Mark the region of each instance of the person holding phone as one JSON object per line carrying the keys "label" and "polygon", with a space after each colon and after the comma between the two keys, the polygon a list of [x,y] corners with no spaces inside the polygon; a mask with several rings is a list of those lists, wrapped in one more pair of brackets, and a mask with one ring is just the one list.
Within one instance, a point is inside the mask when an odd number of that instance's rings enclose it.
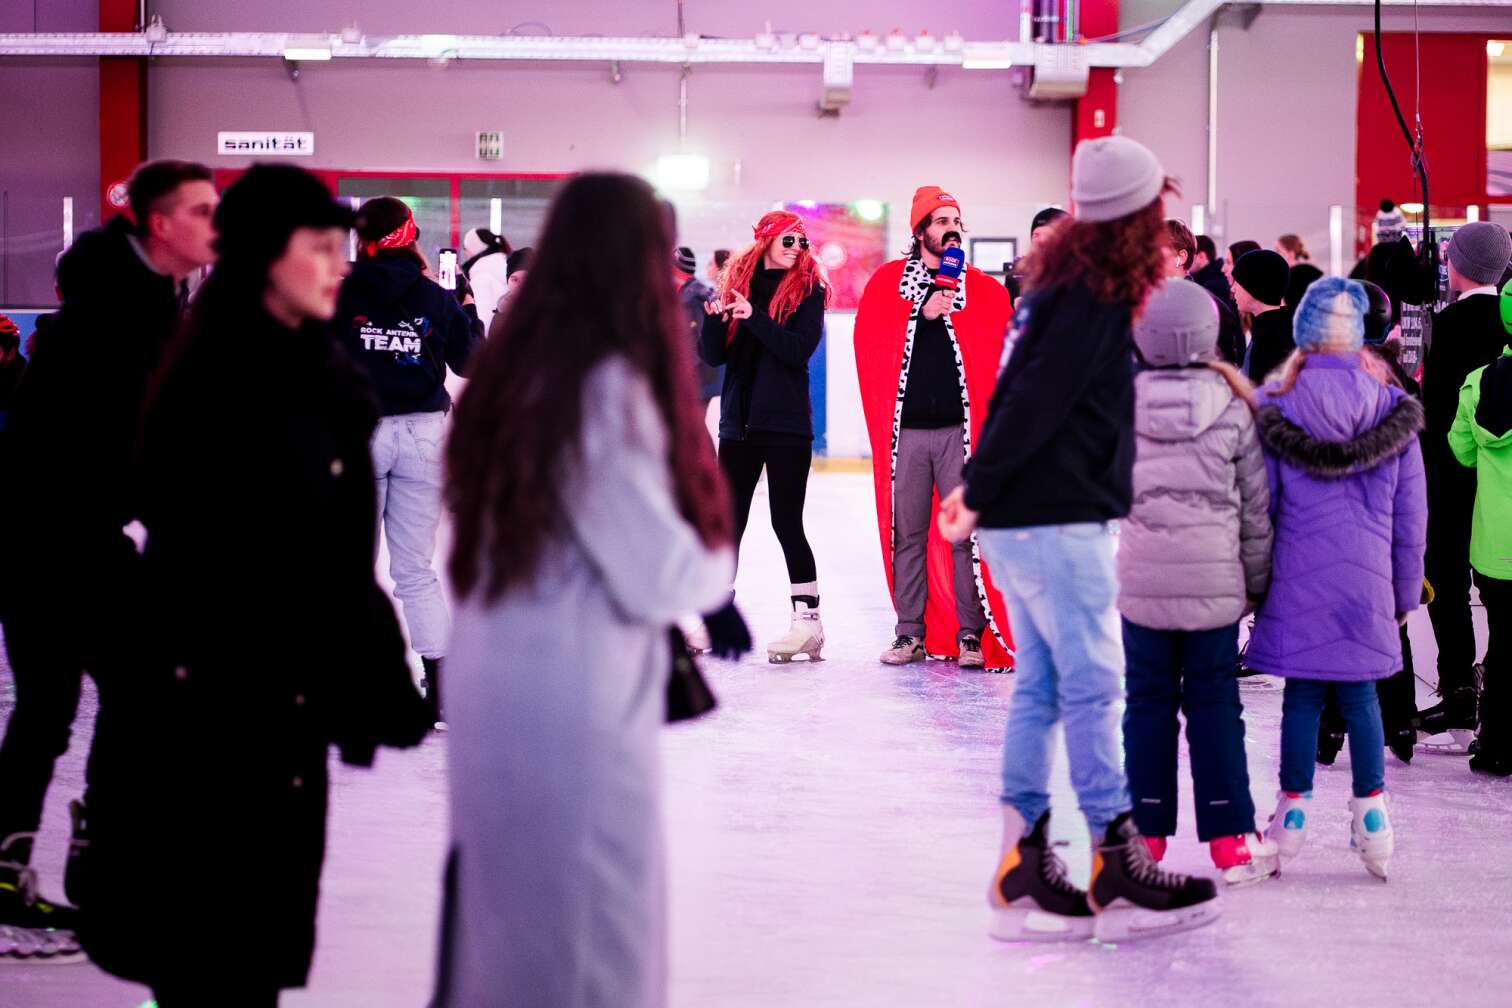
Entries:
{"label": "person holding phone", "polygon": [[[449,617],[433,561],[441,508],[442,448],[445,416],[452,403],[444,384],[448,367],[460,376],[483,335],[483,327],[470,294],[459,303],[453,293],[429,278],[418,244],[419,232],[408,206],[394,197],[379,197],[365,203],[357,212],[358,259],[341,290],[334,326],[339,340],[372,381],[382,417],[371,443],[378,498],[378,511],[388,549],[395,596],[402,605],[411,648],[420,655],[423,667],[422,686],[437,723],[441,725],[440,667],[449,634]],[[451,276],[456,276],[453,251]]]}

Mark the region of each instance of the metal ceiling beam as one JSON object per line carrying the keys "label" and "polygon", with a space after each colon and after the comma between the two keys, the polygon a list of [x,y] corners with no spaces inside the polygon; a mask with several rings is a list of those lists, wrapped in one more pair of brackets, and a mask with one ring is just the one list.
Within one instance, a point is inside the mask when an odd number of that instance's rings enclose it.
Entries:
{"label": "metal ceiling beam", "polygon": [[[677,64],[823,64],[831,49],[843,47],[856,65],[948,66],[987,69],[1083,62],[1088,67],[1134,68],[1149,66],[1225,4],[1223,0],[1189,0],[1141,41],[1055,46],[1013,41],[966,42],[953,50],[936,41],[928,48],[917,48],[911,39],[902,49],[890,48],[882,40],[868,47],[852,39],[820,39],[816,36],[790,45],[751,38],[442,35],[430,34],[366,37],[349,43],[339,34],[279,33],[162,33],[150,41],[147,33],[0,33],[0,57],[41,57],[282,58],[288,50],[329,51],[331,59],[391,59],[672,63]],[[1418,6],[1461,9],[1512,8],[1512,0],[1417,0]],[[1267,4],[1322,7],[1365,7],[1370,0],[1261,0]],[[1410,7],[1414,0],[1383,0],[1390,7]]]}

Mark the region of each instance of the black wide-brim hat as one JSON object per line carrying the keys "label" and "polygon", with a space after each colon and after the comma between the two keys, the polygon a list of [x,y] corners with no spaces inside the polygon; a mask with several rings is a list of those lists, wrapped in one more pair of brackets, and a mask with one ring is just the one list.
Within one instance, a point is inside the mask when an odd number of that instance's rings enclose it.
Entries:
{"label": "black wide-brim hat", "polygon": [[326,229],[331,228],[351,229],[356,216],[351,207],[336,200],[324,183],[311,173],[292,165],[276,163],[259,163],[252,166],[222,194],[214,218],[217,235],[215,248],[222,257],[250,256],[268,262],[280,257],[290,237],[298,228]]}

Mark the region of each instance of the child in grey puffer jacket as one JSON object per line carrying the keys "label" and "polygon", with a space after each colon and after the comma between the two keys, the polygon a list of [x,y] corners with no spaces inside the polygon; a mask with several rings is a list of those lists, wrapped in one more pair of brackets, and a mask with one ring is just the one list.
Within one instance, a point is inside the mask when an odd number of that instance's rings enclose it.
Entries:
{"label": "child in grey puffer jacket", "polygon": [[1213,859],[1231,885],[1263,881],[1279,871],[1277,846],[1256,833],[1243,740],[1244,732],[1236,673],[1238,622],[1265,593],[1269,582],[1272,539],[1266,470],[1250,404],[1252,390],[1239,371],[1221,362],[1217,347],[1219,317],[1211,297],[1197,285],[1178,279],[1155,292],[1133,334],[1144,366],[1136,381],[1136,451],[1133,508],[1123,525],[1118,561],[1127,697],[1124,730],[1126,763],[1136,823],[1158,861],[1176,827],[1178,708],[1186,716],[1199,839],[1210,844]]}

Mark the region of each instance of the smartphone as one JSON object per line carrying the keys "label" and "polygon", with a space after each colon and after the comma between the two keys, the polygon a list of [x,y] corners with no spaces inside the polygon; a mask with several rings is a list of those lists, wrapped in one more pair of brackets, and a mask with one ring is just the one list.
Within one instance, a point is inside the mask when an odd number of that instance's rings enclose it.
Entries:
{"label": "smartphone", "polygon": [[457,284],[457,250],[450,248],[440,248],[438,252],[438,265],[437,282],[441,287],[450,291],[455,291]]}

